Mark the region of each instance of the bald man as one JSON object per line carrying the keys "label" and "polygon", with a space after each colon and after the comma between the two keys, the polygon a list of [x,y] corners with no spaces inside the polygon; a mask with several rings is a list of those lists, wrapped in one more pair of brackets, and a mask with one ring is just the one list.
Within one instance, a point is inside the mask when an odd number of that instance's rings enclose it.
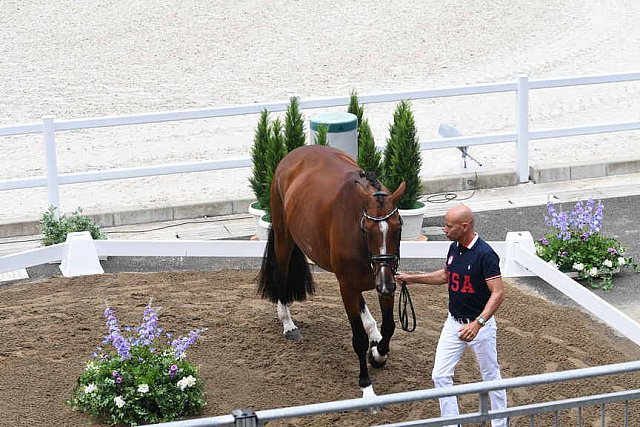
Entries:
{"label": "bald man", "polygon": [[[395,278],[399,281],[435,285],[448,284],[449,296],[449,314],[443,326],[437,347],[432,375],[435,387],[447,387],[453,385],[454,369],[468,346],[474,351],[484,381],[501,379],[500,369],[497,358],[495,313],[503,302],[505,295],[499,264],[499,258],[495,252],[474,230],[474,214],[464,203],[449,209],[445,215],[444,233],[451,242],[444,268],[429,273],[415,274],[398,273]],[[440,398],[439,402],[442,416],[458,415],[459,411],[456,396]],[[489,392],[492,409],[504,409],[507,405],[505,389]],[[506,426],[506,419],[492,420],[492,426]]]}

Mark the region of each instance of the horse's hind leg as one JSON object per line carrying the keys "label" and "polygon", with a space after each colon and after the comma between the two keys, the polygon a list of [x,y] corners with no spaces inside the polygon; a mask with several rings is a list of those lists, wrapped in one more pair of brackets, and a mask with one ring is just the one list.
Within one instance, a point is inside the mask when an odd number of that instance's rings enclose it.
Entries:
{"label": "horse's hind leg", "polygon": [[290,304],[286,305],[279,301],[278,300],[277,307],[277,314],[278,318],[283,326],[283,330],[284,334],[287,339],[295,341],[299,341],[302,337],[302,336],[298,328],[294,323],[291,316],[289,306],[290,308]]}

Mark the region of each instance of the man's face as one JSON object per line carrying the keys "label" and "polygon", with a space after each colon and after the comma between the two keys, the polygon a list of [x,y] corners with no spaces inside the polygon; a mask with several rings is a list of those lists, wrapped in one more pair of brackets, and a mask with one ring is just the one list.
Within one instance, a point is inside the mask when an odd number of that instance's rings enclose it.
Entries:
{"label": "man's face", "polygon": [[456,220],[453,216],[447,213],[444,218],[445,223],[443,229],[443,230],[447,238],[452,241],[457,241],[463,236],[466,229],[467,224]]}

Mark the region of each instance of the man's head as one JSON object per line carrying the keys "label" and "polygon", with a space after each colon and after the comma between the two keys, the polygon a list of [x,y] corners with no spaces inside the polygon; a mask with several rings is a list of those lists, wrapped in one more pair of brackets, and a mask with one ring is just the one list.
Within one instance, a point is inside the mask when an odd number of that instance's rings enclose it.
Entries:
{"label": "man's head", "polygon": [[449,209],[446,213],[444,218],[445,222],[443,230],[449,240],[456,241],[466,245],[474,238],[474,216],[472,211],[464,204],[459,204]]}

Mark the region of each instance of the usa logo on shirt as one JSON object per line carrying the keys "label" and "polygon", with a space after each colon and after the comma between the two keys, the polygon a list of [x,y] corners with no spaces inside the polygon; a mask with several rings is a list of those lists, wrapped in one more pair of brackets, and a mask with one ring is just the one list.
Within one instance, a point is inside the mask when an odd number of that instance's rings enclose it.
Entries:
{"label": "usa logo on shirt", "polygon": [[447,265],[451,265],[453,261],[453,255],[452,255],[448,258]]}

